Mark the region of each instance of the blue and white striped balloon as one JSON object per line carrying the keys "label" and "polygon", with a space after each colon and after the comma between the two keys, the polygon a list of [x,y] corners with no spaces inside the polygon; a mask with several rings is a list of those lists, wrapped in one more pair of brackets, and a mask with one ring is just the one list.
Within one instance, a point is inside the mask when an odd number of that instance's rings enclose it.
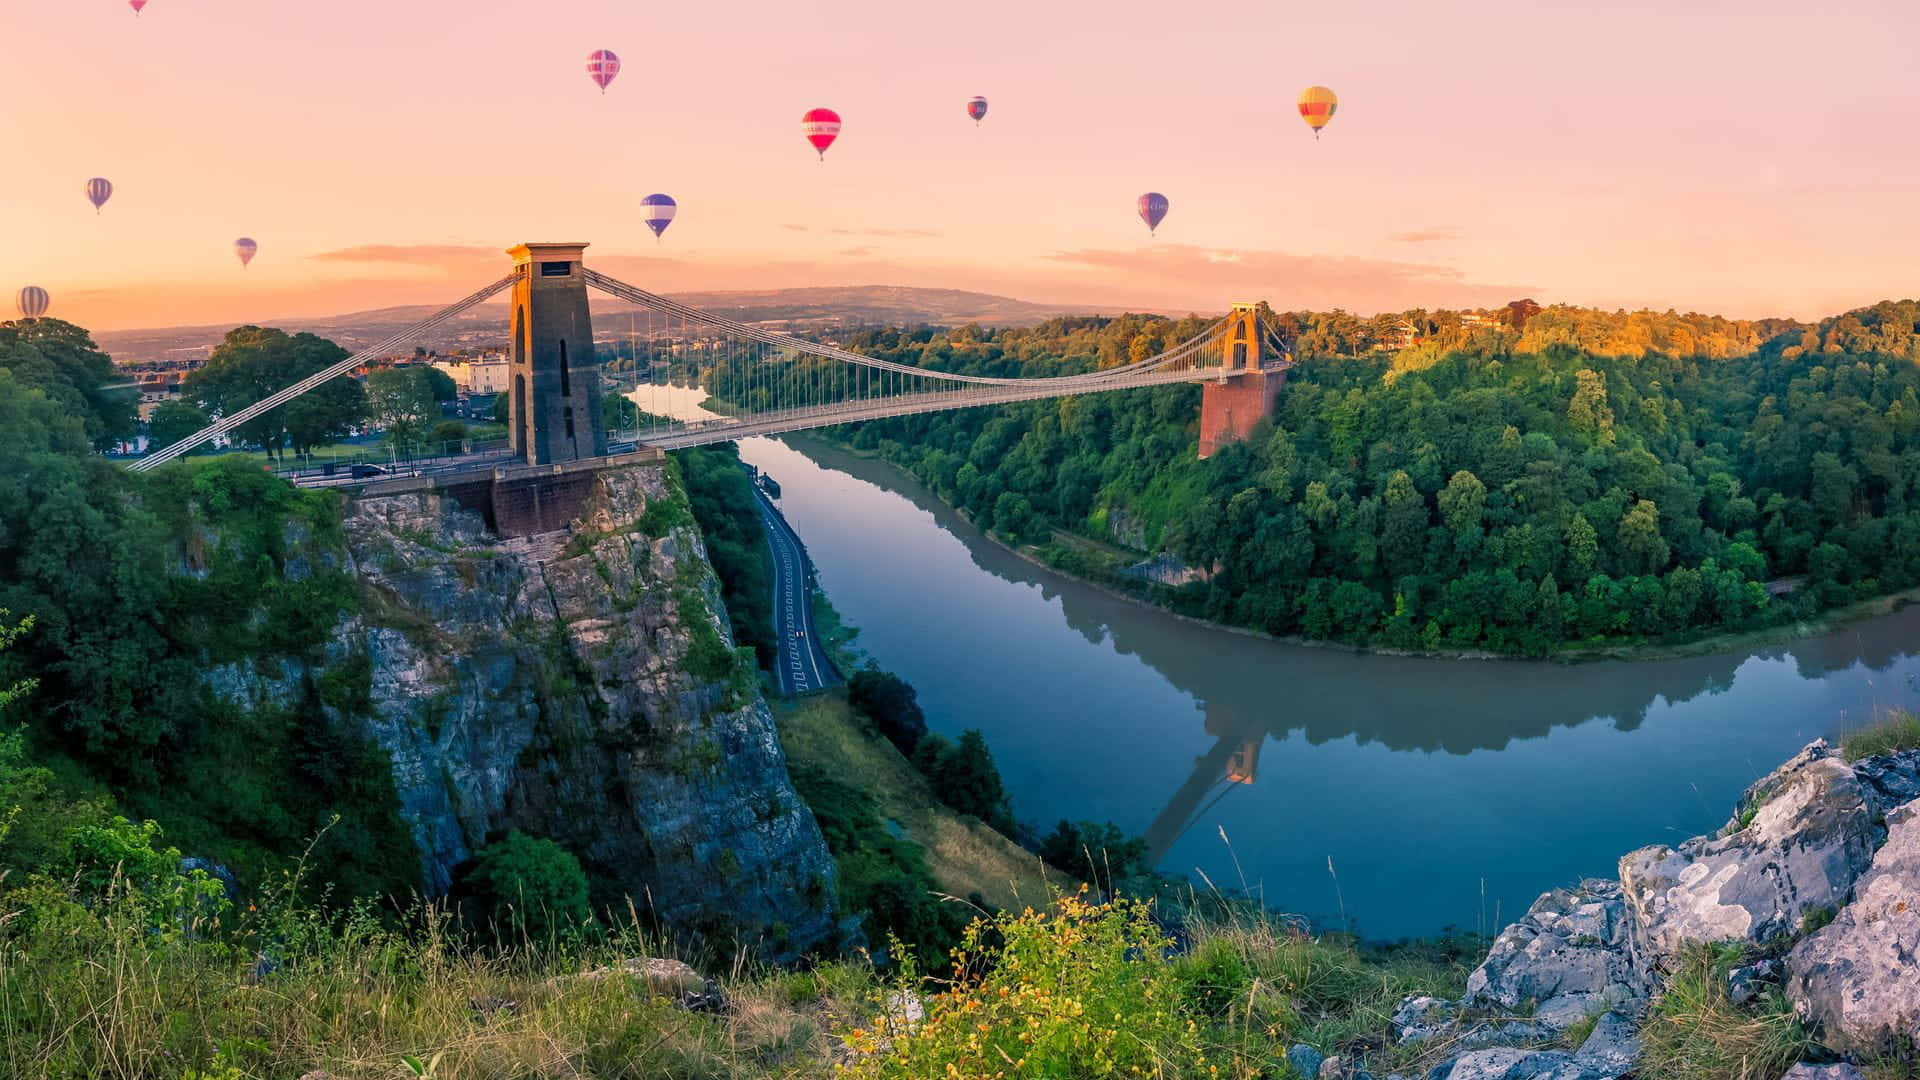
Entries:
{"label": "blue and white striped balloon", "polygon": [[647,196],[640,201],[645,213],[644,221],[655,234],[657,241],[674,218],[677,212],[677,204],[674,199],[665,194],[655,193]]}
{"label": "blue and white striped balloon", "polygon": [[113,194],[113,185],[107,179],[97,177],[90,179],[87,183],[87,197],[98,213]]}
{"label": "blue and white striped balloon", "polygon": [[50,306],[50,298],[46,290],[36,286],[28,286],[19,290],[16,299],[17,308],[23,317],[30,320],[42,317]]}

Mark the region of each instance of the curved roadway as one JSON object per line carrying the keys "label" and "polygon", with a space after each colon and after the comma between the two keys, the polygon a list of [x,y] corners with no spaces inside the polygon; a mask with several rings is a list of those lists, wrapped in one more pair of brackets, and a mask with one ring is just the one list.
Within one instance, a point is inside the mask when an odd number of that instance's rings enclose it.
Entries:
{"label": "curved roadway", "polygon": [[810,590],[812,566],[797,535],[755,482],[754,493],[772,555],[773,573],[773,623],[779,649],[774,672],[779,693],[784,696],[806,693],[839,683],[842,678],[821,645],[813,619]]}

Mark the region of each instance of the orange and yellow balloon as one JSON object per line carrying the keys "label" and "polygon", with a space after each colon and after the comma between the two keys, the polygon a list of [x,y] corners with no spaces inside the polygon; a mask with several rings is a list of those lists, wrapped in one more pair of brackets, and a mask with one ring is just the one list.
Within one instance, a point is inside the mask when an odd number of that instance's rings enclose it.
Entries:
{"label": "orange and yellow balloon", "polygon": [[1298,110],[1304,121],[1312,128],[1317,140],[1320,130],[1333,118],[1338,106],[1337,95],[1330,88],[1315,85],[1301,91],[1298,100]]}

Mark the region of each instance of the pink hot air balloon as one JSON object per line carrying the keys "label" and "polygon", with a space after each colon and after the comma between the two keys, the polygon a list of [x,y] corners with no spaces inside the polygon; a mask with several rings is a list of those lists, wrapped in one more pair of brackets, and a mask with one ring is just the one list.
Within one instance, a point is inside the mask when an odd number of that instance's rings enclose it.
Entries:
{"label": "pink hot air balloon", "polygon": [[258,250],[258,244],[251,238],[242,237],[235,241],[234,250],[244,268],[252,261]]}
{"label": "pink hot air balloon", "polygon": [[803,132],[823,160],[825,150],[833,144],[841,128],[840,116],[830,108],[815,108],[807,112],[803,117]]}
{"label": "pink hot air balloon", "polygon": [[148,3],[148,0],[128,0],[129,4],[137,17]]}
{"label": "pink hot air balloon", "polygon": [[589,55],[586,69],[593,82],[601,88],[602,94],[618,74],[621,68],[621,60],[612,50],[599,49]]}
{"label": "pink hot air balloon", "polygon": [[96,209],[97,214],[113,194],[113,185],[107,179],[97,177],[89,180],[86,189],[88,199]]}
{"label": "pink hot air balloon", "polygon": [[16,305],[24,319],[34,320],[43,316],[50,306],[50,295],[42,288],[35,286],[28,286],[19,290],[16,299]]}

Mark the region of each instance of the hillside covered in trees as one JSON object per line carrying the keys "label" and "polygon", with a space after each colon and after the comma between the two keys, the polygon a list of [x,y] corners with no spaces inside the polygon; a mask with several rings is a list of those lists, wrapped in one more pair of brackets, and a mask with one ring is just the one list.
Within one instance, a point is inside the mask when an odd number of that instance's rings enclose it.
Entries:
{"label": "hillside covered in trees", "polygon": [[[1814,325],[1645,312],[1611,313],[1519,303],[1490,315],[1414,312],[1365,320],[1343,314],[1264,313],[1296,343],[1294,368],[1271,427],[1204,462],[1195,457],[1201,388],[1180,386],[886,420],[843,431],[855,446],[879,450],[1006,539],[1040,545],[1072,569],[1074,546],[1050,544],[1056,529],[1145,551],[1169,550],[1206,579],[1160,595],[1179,611],[1270,632],[1407,648],[1482,649],[1543,656],[1573,645],[1751,629],[1920,583],[1920,303],[1884,303]],[[1130,317],[1054,321],[1029,329],[865,334],[855,346],[890,360],[974,373],[1041,375],[1126,363],[1197,332],[1201,321]]]}

